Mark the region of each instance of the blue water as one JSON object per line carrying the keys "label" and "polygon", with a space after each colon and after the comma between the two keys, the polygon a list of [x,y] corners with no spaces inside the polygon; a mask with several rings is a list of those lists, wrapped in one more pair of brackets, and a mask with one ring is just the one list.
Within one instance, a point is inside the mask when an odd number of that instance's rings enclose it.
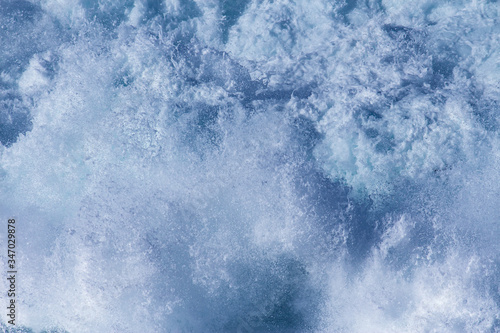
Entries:
{"label": "blue water", "polygon": [[[0,219],[17,218],[18,332],[362,332],[500,332],[500,3],[496,1],[386,0],[162,0],[0,0]],[[7,305],[7,295],[0,292],[0,304]],[[2,330],[11,329],[2,313]],[[1,290],[7,290],[7,279],[0,279]],[[6,250],[0,256],[6,264]]]}

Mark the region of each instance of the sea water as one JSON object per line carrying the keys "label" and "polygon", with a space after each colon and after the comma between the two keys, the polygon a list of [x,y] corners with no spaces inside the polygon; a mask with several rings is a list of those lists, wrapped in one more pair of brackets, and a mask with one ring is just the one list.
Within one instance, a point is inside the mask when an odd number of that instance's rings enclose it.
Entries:
{"label": "sea water", "polygon": [[[0,220],[16,219],[17,291],[17,326],[8,325],[5,309],[0,318],[5,332],[500,332],[500,2],[492,0],[455,1],[423,0],[0,0]],[[6,273],[7,251],[5,235],[0,256]],[[0,304],[6,309],[8,296],[1,291]],[[1,278],[1,290],[8,290],[8,280]]]}

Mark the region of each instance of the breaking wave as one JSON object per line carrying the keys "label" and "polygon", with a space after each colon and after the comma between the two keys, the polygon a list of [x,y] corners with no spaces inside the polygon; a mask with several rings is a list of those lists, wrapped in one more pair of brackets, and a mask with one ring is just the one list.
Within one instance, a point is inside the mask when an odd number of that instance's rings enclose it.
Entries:
{"label": "breaking wave", "polygon": [[[18,332],[500,332],[500,134],[500,7],[497,1],[383,1],[162,0],[1,0],[0,13],[0,218],[18,220]],[[13,332],[2,315],[2,329]]]}

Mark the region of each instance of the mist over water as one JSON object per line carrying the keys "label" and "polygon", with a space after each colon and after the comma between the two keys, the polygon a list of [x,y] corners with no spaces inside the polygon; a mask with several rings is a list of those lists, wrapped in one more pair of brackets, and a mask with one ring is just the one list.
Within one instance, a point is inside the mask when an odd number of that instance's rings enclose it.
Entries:
{"label": "mist over water", "polygon": [[[500,4],[496,1],[381,1],[163,0],[0,0],[0,219],[16,218],[18,332],[500,332]],[[7,305],[7,296],[0,292],[0,304]],[[4,314],[0,318],[2,330],[8,327]],[[1,279],[0,288],[8,290],[7,279]],[[7,263],[6,251],[1,252],[2,262]]]}

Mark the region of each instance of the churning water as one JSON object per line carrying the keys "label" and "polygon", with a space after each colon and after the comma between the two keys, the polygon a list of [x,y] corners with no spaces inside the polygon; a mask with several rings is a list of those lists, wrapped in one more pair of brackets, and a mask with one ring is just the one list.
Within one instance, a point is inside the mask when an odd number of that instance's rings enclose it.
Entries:
{"label": "churning water", "polygon": [[[65,0],[0,0],[0,217],[4,226],[8,218],[16,217],[18,275],[17,332],[328,332],[500,332],[500,2],[491,0]],[[0,256],[6,272],[7,250],[4,238]],[[1,308],[7,307],[7,294],[0,292]],[[3,330],[11,329],[2,310]],[[0,288],[8,289],[6,278],[1,279]]]}

